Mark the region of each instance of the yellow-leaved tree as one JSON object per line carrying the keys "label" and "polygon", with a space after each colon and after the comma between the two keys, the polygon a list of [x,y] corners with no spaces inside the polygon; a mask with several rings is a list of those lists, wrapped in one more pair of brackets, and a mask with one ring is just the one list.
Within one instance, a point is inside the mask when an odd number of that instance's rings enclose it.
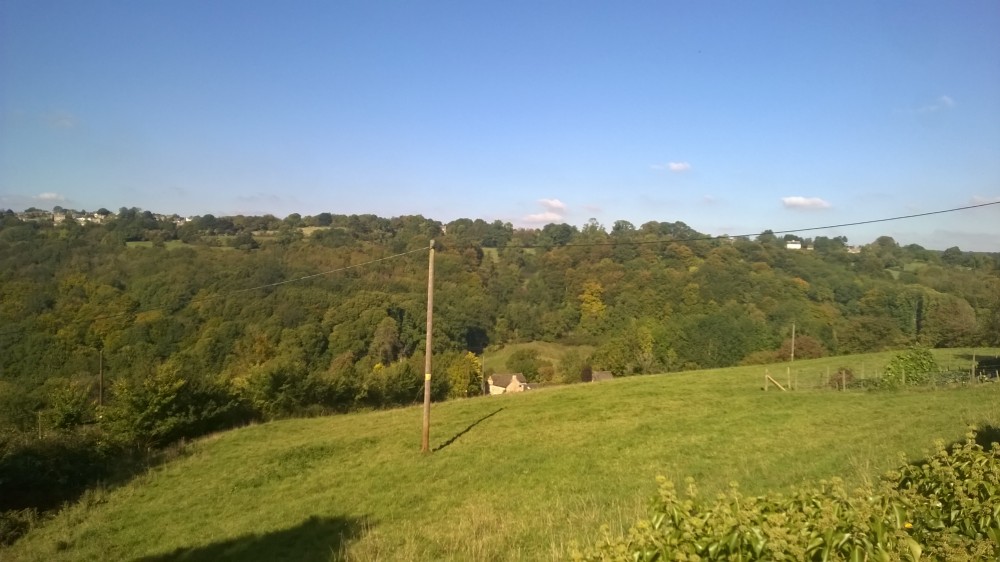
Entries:
{"label": "yellow-leaved tree", "polygon": [[454,398],[478,395],[482,393],[482,366],[479,358],[473,352],[467,352],[463,355],[460,355],[454,358],[446,370],[449,386],[449,398]]}
{"label": "yellow-leaved tree", "polygon": [[584,283],[582,288],[582,292],[579,296],[581,317],[580,318],[580,326],[585,332],[593,334],[597,332],[606,312],[606,306],[603,300],[604,288],[599,282],[591,280]]}

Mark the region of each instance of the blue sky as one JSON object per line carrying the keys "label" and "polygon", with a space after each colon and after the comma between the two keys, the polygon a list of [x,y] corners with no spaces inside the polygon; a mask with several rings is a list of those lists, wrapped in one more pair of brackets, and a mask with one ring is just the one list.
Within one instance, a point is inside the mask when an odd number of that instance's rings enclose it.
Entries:
{"label": "blue sky", "polygon": [[[384,216],[419,214],[446,222],[461,217],[508,221],[517,226],[598,221],[682,221],[708,234],[741,234],[875,219],[1000,200],[1000,2],[468,2],[88,1],[1,0],[0,5],[0,207],[138,208],[185,215],[372,213]],[[948,215],[814,233],[865,243],[883,234],[928,247],[1000,251],[999,205]]]}

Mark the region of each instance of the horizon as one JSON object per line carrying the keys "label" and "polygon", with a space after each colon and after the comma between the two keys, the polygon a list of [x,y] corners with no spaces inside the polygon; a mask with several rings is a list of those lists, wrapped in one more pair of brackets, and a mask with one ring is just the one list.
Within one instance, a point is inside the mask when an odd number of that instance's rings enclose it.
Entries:
{"label": "horizon", "polygon": [[[163,213],[150,209],[120,207],[115,211],[102,207],[96,210],[76,209],[57,205],[50,210],[34,207],[29,207],[21,210],[5,209],[16,214],[28,213],[32,211],[53,214],[71,212],[86,216],[98,214],[103,210],[112,216],[118,216],[124,210],[136,209],[143,212],[148,212],[157,217],[191,219],[211,215],[219,218],[256,217],[271,217],[276,220],[285,221],[293,214],[297,214],[302,219],[314,218],[321,214],[329,214],[333,216],[375,216],[382,219],[390,219],[418,216],[430,221],[439,223],[444,229],[450,224],[459,220],[477,221],[482,219],[466,217],[459,217],[450,221],[445,221],[420,214],[385,216],[370,213],[352,214],[333,213],[328,211],[321,211],[315,215],[303,215],[296,213],[281,216],[268,213],[257,215],[214,215],[210,213],[199,215],[181,215],[177,213]],[[714,235],[693,229],[701,235],[693,240],[745,239],[750,240],[765,234],[772,234],[784,240],[784,235],[791,235],[795,238],[807,242],[825,236],[821,234],[814,235],[810,233],[817,230],[827,230],[827,226],[805,227],[798,230],[784,230],[777,228],[768,228],[759,232]],[[542,225],[518,226],[508,222],[503,223],[505,227],[510,227],[514,230],[542,231],[545,226],[566,224],[580,232],[596,219],[592,218],[580,225],[565,222]],[[844,237],[847,247],[861,247],[869,245],[888,235],[882,234],[869,241],[859,243],[844,235],[826,237],[830,239]],[[901,216],[878,219],[874,222],[893,222],[899,220],[907,220],[920,217]],[[957,247],[964,252],[1000,254],[1000,250],[976,250]],[[969,209],[959,208],[932,212],[938,214],[964,211]],[[916,244],[926,250],[942,252],[951,248],[926,247]],[[600,230],[610,234],[610,227],[602,223],[596,223]],[[906,243],[893,239],[899,247],[905,247],[916,243]],[[631,223],[637,230],[647,223],[635,224],[625,219],[617,219]],[[978,207],[989,207],[1000,203],[980,203]],[[847,224],[837,228],[850,228],[856,225]],[[682,221],[669,221],[670,224],[677,222],[691,227]],[[669,222],[667,221],[646,221],[654,223]],[[0,206],[0,213],[6,210]],[[330,228],[327,226],[318,226],[318,228]],[[678,241],[690,241],[687,239],[678,239]],[[625,245],[630,242],[618,242]],[[491,224],[496,221],[487,222]]]}
{"label": "horizon", "polygon": [[[0,3],[0,207],[139,208],[184,216],[359,214],[497,220],[524,228],[548,224],[683,222],[700,232],[720,236],[858,222],[1000,201],[1000,58],[994,31],[1000,27],[1000,4],[969,1],[946,6],[927,1],[885,6],[856,1],[826,5],[788,2],[688,4],[642,2],[626,5],[441,2],[433,5],[297,2],[278,5],[263,0],[134,4],[110,0],[86,4],[54,0]],[[815,235],[859,240],[890,236],[904,245],[1000,252],[1000,205],[882,225],[832,229]]]}

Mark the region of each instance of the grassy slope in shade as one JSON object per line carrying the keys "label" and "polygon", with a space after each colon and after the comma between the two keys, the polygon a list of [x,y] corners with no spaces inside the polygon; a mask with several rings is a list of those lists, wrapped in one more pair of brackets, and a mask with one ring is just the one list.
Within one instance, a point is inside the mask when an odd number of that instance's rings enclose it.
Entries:
{"label": "grassy slope in shade", "polygon": [[[960,440],[969,424],[1000,424],[1000,384],[891,392],[760,391],[763,366],[624,379],[497,397],[437,403],[432,410],[432,455],[419,453],[419,407],[316,419],[291,420],[238,429],[189,445],[187,454],[112,492],[91,495],[0,554],[0,560],[224,560],[542,560],[566,558],[571,542],[590,543],[603,522],[620,529],[633,523],[655,489],[654,477],[660,473],[677,480],[691,474],[708,495],[736,479],[748,493],[761,493],[840,474],[854,484],[898,464],[898,451],[918,456],[937,438]],[[803,371],[863,361],[881,365],[889,355],[795,362]],[[935,352],[942,364],[971,354],[971,349]]]}
{"label": "grassy slope in shade", "polygon": [[497,373],[506,373],[510,371],[505,365],[516,350],[529,349],[537,351],[539,359],[550,363],[558,369],[563,356],[567,351],[577,351],[583,359],[594,351],[594,346],[582,345],[569,345],[547,342],[531,342],[505,345],[499,350],[487,350],[484,355],[484,371],[488,372],[492,370]]}

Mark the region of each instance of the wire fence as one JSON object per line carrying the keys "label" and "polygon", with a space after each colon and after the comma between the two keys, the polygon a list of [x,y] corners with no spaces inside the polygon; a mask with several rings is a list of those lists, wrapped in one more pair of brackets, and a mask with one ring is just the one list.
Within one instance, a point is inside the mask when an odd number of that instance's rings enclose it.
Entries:
{"label": "wire fence", "polygon": [[862,365],[860,369],[844,368],[799,368],[790,365],[783,369],[765,368],[764,379],[764,390],[775,389],[786,391],[791,390],[813,390],[826,389],[840,391],[855,389],[885,389],[905,387],[943,387],[989,383],[1000,381],[1000,366],[992,362],[974,363],[970,366],[946,365],[933,372],[887,372],[879,367],[867,369]]}

